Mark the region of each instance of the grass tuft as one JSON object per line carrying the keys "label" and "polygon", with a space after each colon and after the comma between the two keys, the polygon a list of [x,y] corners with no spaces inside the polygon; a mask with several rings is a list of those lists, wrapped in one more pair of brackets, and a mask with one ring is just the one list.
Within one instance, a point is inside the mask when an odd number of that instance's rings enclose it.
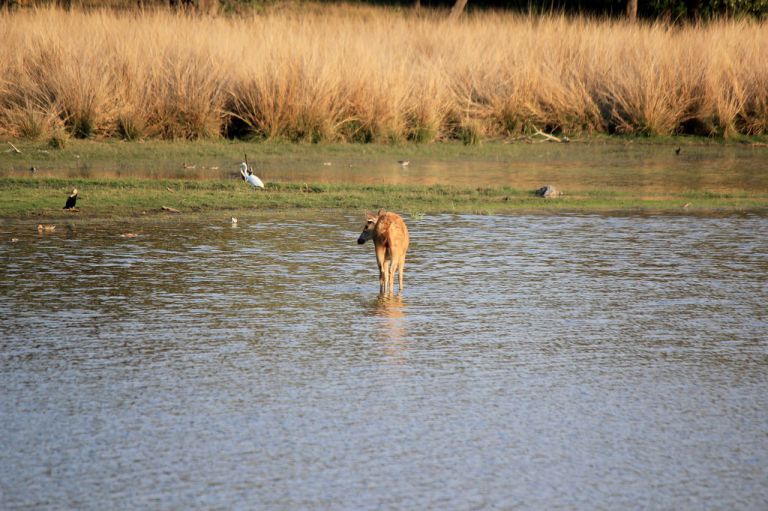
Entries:
{"label": "grass tuft", "polygon": [[68,136],[66,132],[60,128],[56,128],[48,141],[48,146],[54,149],[61,150],[66,148],[68,141]]}

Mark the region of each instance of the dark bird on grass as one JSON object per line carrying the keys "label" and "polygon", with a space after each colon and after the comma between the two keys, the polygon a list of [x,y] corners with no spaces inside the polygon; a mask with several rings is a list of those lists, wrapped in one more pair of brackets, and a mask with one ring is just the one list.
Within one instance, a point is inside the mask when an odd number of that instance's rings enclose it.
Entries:
{"label": "dark bird on grass", "polygon": [[679,148],[678,146],[675,150],[676,155],[679,155],[681,150],[680,146]]}
{"label": "dark bird on grass", "polygon": [[35,174],[37,170],[35,166],[33,166],[29,169],[31,174]]}
{"label": "dark bird on grass", "polygon": [[73,189],[67,200],[65,205],[63,209],[68,210],[74,210],[76,207],[76,203],[78,194],[78,190],[74,187]]}

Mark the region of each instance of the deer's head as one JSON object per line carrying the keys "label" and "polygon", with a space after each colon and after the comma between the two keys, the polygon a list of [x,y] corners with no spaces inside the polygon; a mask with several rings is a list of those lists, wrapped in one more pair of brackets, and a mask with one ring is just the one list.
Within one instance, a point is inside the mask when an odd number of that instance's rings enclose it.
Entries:
{"label": "deer's head", "polygon": [[373,234],[374,229],[379,217],[385,212],[384,209],[380,209],[378,213],[366,212],[366,216],[365,223],[363,230],[360,235],[357,241],[358,244],[363,244],[367,241],[371,239]]}

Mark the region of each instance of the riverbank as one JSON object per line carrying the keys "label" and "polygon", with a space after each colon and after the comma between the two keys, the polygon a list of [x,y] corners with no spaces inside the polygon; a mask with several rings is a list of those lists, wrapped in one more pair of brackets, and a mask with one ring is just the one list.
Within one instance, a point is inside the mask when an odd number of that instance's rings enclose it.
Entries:
{"label": "riverbank", "polygon": [[512,140],[499,139],[489,140],[477,145],[467,145],[460,142],[444,142],[427,144],[407,143],[392,144],[380,143],[357,144],[341,143],[308,144],[281,141],[199,140],[149,140],[126,141],[106,138],[80,139],[66,139],[61,146],[48,140],[29,140],[14,138],[0,138],[0,176],[6,176],[13,170],[26,171],[32,166],[42,168],[46,166],[69,170],[88,167],[95,172],[101,169],[146,169],[150,167],[173,170],[213,170],[228,162],[241,161],[246,154],[255,162],[266,165],[287,160],[312,162],[320,164],[385,159],[392,161],[421,159],[452,161],[470,159],[478,161],[496,161],[558,148],[562,151],[585,147],[600,148],[620,148],[637,147],[647,151],[671,153],[680,147],[684,154],[699,148],[721,148],[725,147],[750,148],[768,154],[768,135],[735,138],[729,141],[707,137],[687,136],[658,136],[654,137],[614,136],[595,134],[570,138],[567,143],[558,143],[541,135],[520,135]]}
{"label": "riverbank", "polygon": [[[650,139],[594,137],[565,144],[535,140],[467,146],[460,143],[420,144],[300,144],[215,141],[135,142],[72,140],[62,149],[54,149],[43,142],[11,141],[0,155],[0,218],[105,218],[169,213],[167,208],[188,214],[299,209],[340,209],[354,211],[383,207],[411,215],[436,213],[601,212],[661,212],[677,214],[710,214],[768,210],[768,181],[763,166],[768,149],[761,144],[724,144],[700,138]],[[247,157],[267,186],[265,190],[253,190],[239,178],[238,165]],[[77,214],[61,210],[72,187],[80,191]],[[552,200],[535,196],[535,189],[552,184],[564,193]]]}
{"label": "riverbank", "polygon": [[[768,193],[719,194],[699,191],[669,194],[634,193],[597,190],[579,192],[552,199],[539,198],[532,191],[502,187],[474,188],[447,186],[393,185],[372,186],[368,185],[269,183],[266,190],[253,190],[239,180],[188,181],[173,179],[146,180],[81,179],[24,179],[2,178],[0,182],[0,218],[32,218],[44,220],[60,220],[74,218],[100,218],[184,214],[210,214],[223,212],[284,210],[293,209],[333,209],[360,211],[382,207],[411,216],[438,213],[499,214],[529,212],[555,213],[576,212],[652,212],[675,214],[713,214],[768,211]],[[72,186],[80,191],[76,213],[62,209]]]}

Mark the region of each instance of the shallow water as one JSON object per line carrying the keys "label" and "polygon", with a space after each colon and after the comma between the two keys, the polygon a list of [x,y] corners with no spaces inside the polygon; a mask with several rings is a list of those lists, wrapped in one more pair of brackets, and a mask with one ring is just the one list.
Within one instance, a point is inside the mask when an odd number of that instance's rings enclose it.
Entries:
{"label": "shallow water", "polygon": [[752,216],[717,218],[646,216],[431,216],[407,219],[412,237],[403,296],[379,299],[373,247],[356,245],[360,217],[331,213],[318,216],[258,215],[231,226],[227,220],[143,220],[139,224],[81,221],[41,237],[23,220],[5,223],[0,248],[0,365],[0,508],[7,509],[512,509],[766,509],[768,499],[768,218]]}
{"label": "shallow water", "polygon": [[[357,152],[345,151],[337,155],[331,153],[266,155],[252,160],[257,174],[266,182],[389,184],[450,184],[462,186],[508,186],[520,189],[534,189],[548,183],[570,190],[623,190],[674,193],[703,190],[718,192],[768,192],[767,151],[766,147],[702,145],[684,146],[678,155],[672,146],[625,144],[527,144],[519,143],[481,153],[470,148],[465,155],[448,159],[426,156],[413,156],[407,166],[398,165],[398,157],[379,154],[368,154],[365,145]],[[40,164],[35,176],[65,178],[110,178],[239,179],[239,161],[223,161],[202,156],[192,164],[165,160],[160,155],[150,163],[110,160],[106,162],[93,162],[80,158],[49,165]],[[28,165],[18,162],[11,166],[0,168],[0,177],[30,175]]]}

